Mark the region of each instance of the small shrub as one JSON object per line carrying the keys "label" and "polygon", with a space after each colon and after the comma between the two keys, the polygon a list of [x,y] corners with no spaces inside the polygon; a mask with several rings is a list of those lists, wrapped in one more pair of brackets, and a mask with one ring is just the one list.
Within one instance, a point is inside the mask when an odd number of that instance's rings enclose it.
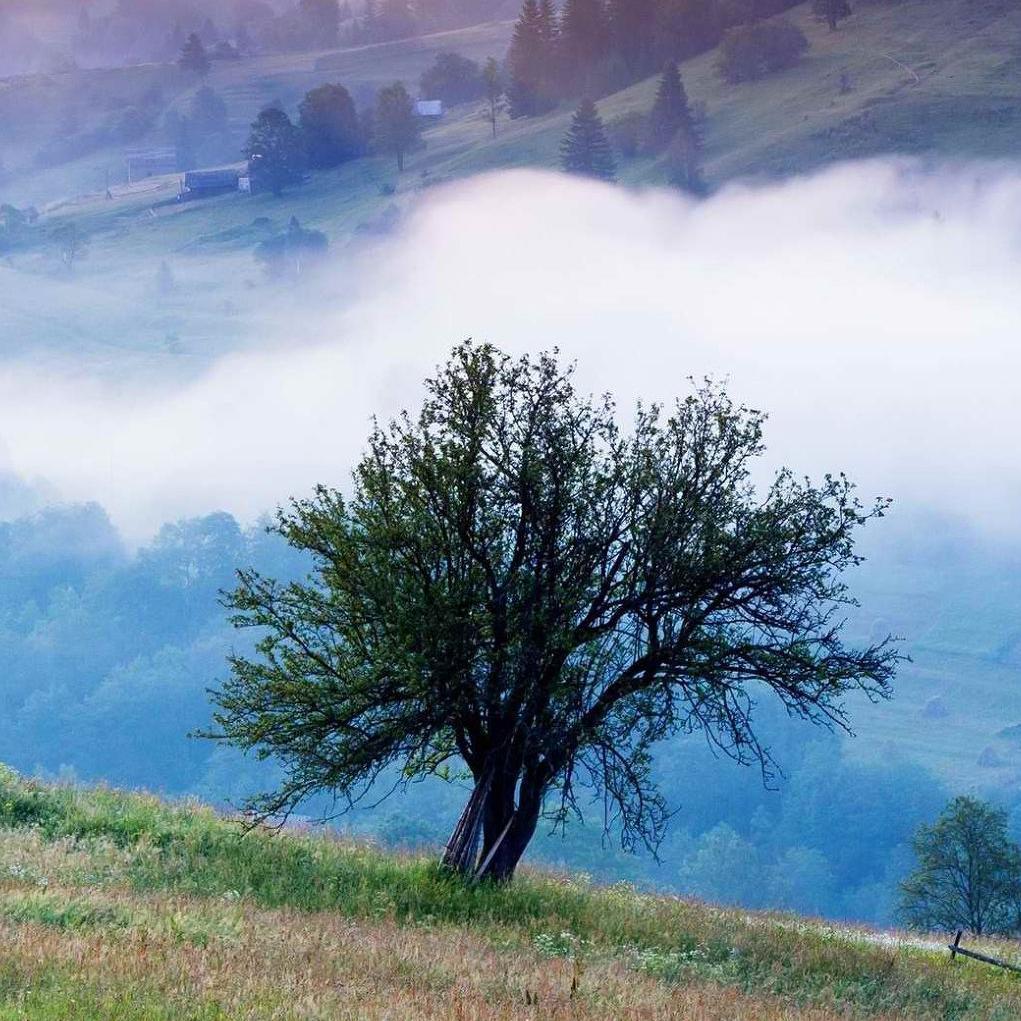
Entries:
{"label": "small shrub", "polygon": [[770,73],[791,67],[799,61],[808,48],[808,40],[802,31],[792,23],[782,19],[777,21],[743,25],[730,29],[726,34],[720,47],[717,70],[726,81],[732,83],[759,79]]}

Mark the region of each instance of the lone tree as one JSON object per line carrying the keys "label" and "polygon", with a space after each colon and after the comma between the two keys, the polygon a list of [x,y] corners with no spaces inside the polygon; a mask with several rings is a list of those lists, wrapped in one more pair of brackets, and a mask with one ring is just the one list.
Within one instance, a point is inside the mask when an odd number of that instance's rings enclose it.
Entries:
{"label": "lone tree", "polygon": [[498,63],[495,58],[489,56],[482,70],[482,75],[485,91],[486,104],[484,110],[485,119],[490,125],[493,139],[497,137],[499,116],[505,110],[503,76]]}
{"label": "lone tree", "polygon": [[299,126],[305,142],[309,160],[312,167],[319,169],[333,168],[359,155],[362,148],[362,133],[354,103],[347,89],[338,84],[325,84],[308,92],[299,105]]}
{"label": "lone tree", "polygon": [[831,31],[835,31],[840,21],[851,16],[853,12],[848,0],[813,0],[813,11],[816,17],[826,21]]}
{"label": "lone tree", "polygon": [[898,656],[888,641],[862,650],[844,648],[840,613],[850,601],[839,574],[855,562],[853,535],[886,504],[863,510],[843,476],[812,485],[783,470],[761,494],[749,479],[761,450],[762,415],[732,402],[721,388],[707,383],[666,412],[639,405],[629,434],[621,430],[612,400],[581,397],[554,353],[514,360],[491,346],[465,342],[428,384],[422,410],[374,428],[348,497],[324,487],[280,513],[275,528],[293,547],[311,553],[315,571],[306,582],[284,585],[246,569],[229,599],[234,624],[260,634],[257,656],[234,655],[230,677],[216,695],[215,738],[281,761],[284,778],[278,789],[248,804],[260,818],[280,818],[316,792],[330,791],[344,807],[391,767],[406,781],[463,763],[475,785],[444,857],[451,869],[509,879],[543,816],[561,825],[582,807],[586,787],[598,796],[626,846],[657,846],[669,813],[650,776],[652,747],[674,732],[698,732],[741,762],[771,763],[752,725],[755,702],[771,691],[796,717],[843,726],[842,696],[850,690],[885,696]]}
{"label": "lone tree", "polygon": [[648,138],[649,146],[655,151],[661,151],[670,145],[679,131],[694,133],[694,124],[685,88],[676,62],[671,61],[665,66],[660,78],[655,99],[649,118]]}
{"label": "lone tree", "polygon": [[420,124],[410,95],[402,82],[396,82],[378,91],[374,122],[376,144],[379,149],[396,157],[398,171],[404,171],[406,153],[418,141],[420,134]]}
{"label": "lone tree", "polygon": [[909,925],[924,929],[954,930],[962,927],[977,935],[1015,933],[1021,920],[1021,849],[1009,836],[1006,812],[972,797],[963,796],[953,799],[933,826],[921,826],[912,842],[919,866],[901,886],[901,916]]}
{"label": "lone tree", "polygon": [[301,181],[306,161],[302,135],[284,111],[274,107],[269,107],[261,112],[252,126],[250,135],[243,152],[249,162],[249,172],[254,185],[260,188],[267,188],[275,195],[279,196],[287,185]]}
{"label": "lone tree", "polygon": [[181,69],[204,76],[210,72],[211,64],[206,49],[199,35],[193,32],[188,37],[182,49],[177,63]]}
{"label": "lone tree", "polygon": [[603,123],[593,101],[587,98],[579,106],[561,146],[561,165],[565,171],[606,181],[613,181],[616,177],[616,166],[611,147],[607,139]]}

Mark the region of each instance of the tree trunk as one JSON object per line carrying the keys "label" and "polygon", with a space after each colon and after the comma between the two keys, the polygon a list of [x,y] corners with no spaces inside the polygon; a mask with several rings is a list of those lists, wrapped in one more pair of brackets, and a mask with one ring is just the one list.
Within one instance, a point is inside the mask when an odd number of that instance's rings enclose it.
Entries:
{"label": "tree trunk", "polygon": [[[477,781],[446,847],[442,861],[444,866],[462,875],[504,882],[512,878],[519,862],[536,831],[542,803],[541,790],[523,780],[517,798],[518,778],[501,774],[491,766]],[[482,848],[479,854],[480,837]]]}
{"label": "tree trunk", "polygon": [[536,797],[523,786],[516,805],[514,794],[516,783],[496,780],[486,803],[483,827],[484,838],[479,876],[504,883],[512,878],[517,866],[536,830],[541,807],[541,797]]}
{"label": "tree trunk", "polygon": [[442,861],[443,866],[464,875],[472,875],[475,869],[478,851],[478,847],[484,821],[486,805],[492,785],[492,774],[488,773],[477,781],[454,830],[446,846]]}

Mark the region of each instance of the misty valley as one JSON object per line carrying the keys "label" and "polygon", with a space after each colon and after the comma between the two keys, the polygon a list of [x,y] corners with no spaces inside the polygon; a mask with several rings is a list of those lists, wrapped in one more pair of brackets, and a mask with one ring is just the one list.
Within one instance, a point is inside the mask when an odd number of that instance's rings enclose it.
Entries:
{"label": "misty valley", "polygon": [[1021,920],[1021,465],[1016,454],[1021,274],[1021,8],[999,0],[6,0],[0,25],[0,1020],[627,1018],[1001,1021],[1020,1016]]}

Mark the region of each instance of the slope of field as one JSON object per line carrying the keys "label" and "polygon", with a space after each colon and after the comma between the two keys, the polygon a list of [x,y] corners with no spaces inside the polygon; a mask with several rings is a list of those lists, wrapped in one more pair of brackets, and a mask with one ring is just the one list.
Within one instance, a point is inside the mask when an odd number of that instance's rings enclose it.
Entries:
{"label": "slope of field", "polygon": [[[130,1021],[236,1019],[486,1019],[537,1018],[834,1021],[860,1018],[1005,1021],[1021,1012],[1021,992],[1008,975],[964,962],[951,966],[938,941],[824,926],[791,917],[750,915],[674,899],[646,897],[626,887],[598,889],[579,881],[530,873],[504,888],[466,885],[443,875],[430,860],[386,857],[370,849],[306,835],[250,833],[195,806],[172,807],[146,797],[37,786],[4,771],[0,781],[0,1018],[23,1021],[63,1018]],[[1003,942],[994,951],[1016,959],[1021,947]]]}
{"label": "slope of field", "polygon": [[[342,245],[358,230],[384,229],[423,188],[496,169],[525,166],[556,167],[559,144],[571,116],[570,104],[541,118],[502,122],[494,141],[476,104],[451,110],[441,123],[431,126],[401,176],[387,159],[368,158],[322,174],[282,198],[232,196],[182,206],[164,205],[179,189],[176,175],[129,186],[115,184],[123,173],[123,148],[104,149],[49,170],[29,169],[25,162],[41,139],[60,132],[61,112],[73,95],[89,97],[83,108],[99,116],[154,88],[181,111],[200,84],[165,65],[0,82],[0,115],[10,127],[4,143],[6,164],[14,171],[3,190],[9,200],[47,205],[32,251],[11,255],[7,265],[50,287],[56,259],[45,241],[52,229],[72,219],[93,239],[88,258],[77,267],[75,284],[57,281],[51,307],[84,309],[67,323],[57,314],[37,316],[38,295],[8,274],[0,275],[0,329],[20,351],[62,350],[108,358],[128,349],[163,358],[168,352],[205,360],[243,342],[254,332],[251,295],[260,275],[250,256],[256,243],[295,216]],[[705,174],[712,187],[740,178],[801,173],[823,163],[887,153],[994,159],[1021,154],[1021,7],[1006,0],[902,0],[896,3],[862,3],[836,33],[815,21],[806,3],[791,13],[812,41],[807,59],[792,70],[738,86],[725,85],[715,72],[715,54],[702,55],[682,67],[690,98],[705,109]],[[364,104],[381,82],[401,78],[413,84],[438,51],[452,49],[478,59],[505,51],[512,25],[502,22],[420,39],[321,54],[270,56],[216,66],[208,83],[226,98],[238,150],[247,125],[261,106],[276,99],[292,112],[304,90],[330,79],[345,83]],[[152,280],[163,259],[191,286],[185,308],[153,307]],[[601,111],[610,124],[628,113],[649,111],[656,83],[652,79],[602,100]],[[650,186],[664,181],[662,160],[641,156],[620,162],[623,183]],[[98,294],[98,302],[76,299],[75,288]],[[104,195],[105,173],[111,172],[113,199]]]}

